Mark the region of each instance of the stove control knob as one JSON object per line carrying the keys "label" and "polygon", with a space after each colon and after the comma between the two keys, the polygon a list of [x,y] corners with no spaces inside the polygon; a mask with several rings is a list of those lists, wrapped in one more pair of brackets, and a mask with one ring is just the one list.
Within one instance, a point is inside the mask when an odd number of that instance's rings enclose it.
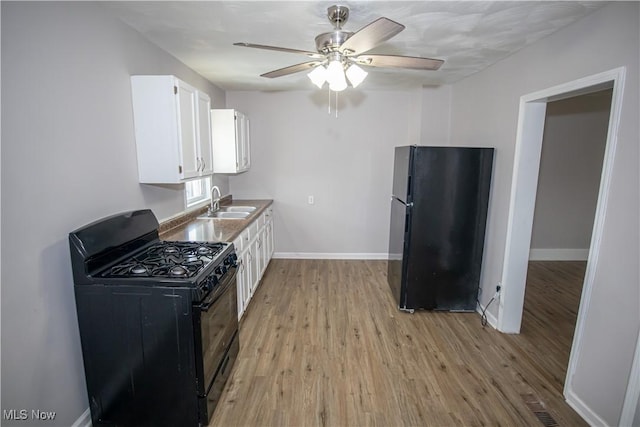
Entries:
{"label": "stove control knob", "polygon": [[218,282],[218,278],[215,276],[210,276],[207,280],[205,286],[206,291],[211,291],[215,286]]}
{"label": "stove control knob", "polygon": [[237,264],[237,257],[236,253],[232,253],[224,260],[225,265],[236,266]]}

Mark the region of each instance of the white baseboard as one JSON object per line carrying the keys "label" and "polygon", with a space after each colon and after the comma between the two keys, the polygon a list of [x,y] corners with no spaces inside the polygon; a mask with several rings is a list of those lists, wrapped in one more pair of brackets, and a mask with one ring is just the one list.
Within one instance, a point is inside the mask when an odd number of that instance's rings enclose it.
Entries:
{"label": "white baseboard", "polygon": [[529,260],[534,261],[585,261],[588,259],[589,249],[530,249]]}
{"label": "white baseboard", "polygon": [[71,427],[92,427],[92,422],[91,417],[90,408],[87,408],[80,416],[72,425]]}
{"label": "white baseboard", "polygon": [[275,252],[272,258],[285,259],[325,259],[348,260],[385,260],[389,257],[387,253],[311,253],[289,252]]}
{"label": "white baseboard", "polygon": [[591,426],[608,426],[608,424],[587,406],[573,391],[570,387],[566,387],[564,395],[567,403]]}

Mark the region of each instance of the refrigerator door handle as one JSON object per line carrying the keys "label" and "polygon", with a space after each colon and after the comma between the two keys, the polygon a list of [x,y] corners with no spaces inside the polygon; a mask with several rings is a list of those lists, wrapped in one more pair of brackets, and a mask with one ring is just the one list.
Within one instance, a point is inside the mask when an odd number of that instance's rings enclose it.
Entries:
{"label": "refrigerator door handle", "polygon": [[404,202],[395,196],[391,196],[391,201],[397,201],[407,207],[413,207],[413,202],[407,203]]}

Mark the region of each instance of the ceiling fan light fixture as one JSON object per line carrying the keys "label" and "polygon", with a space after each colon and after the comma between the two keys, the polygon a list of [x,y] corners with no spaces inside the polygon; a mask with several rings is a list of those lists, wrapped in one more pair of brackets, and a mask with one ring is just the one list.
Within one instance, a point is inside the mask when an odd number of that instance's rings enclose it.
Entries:
{"label": "ceiling fan light fixture", "polygon": [[322,88],[323,85],[327,79],[327,69],[322,65],[318,65],[320,66],[315,67],[312,71],[307,74],[312,83],[318,87],[318,88]]}
{"label": "ceiling fan light fixture", "polygon": [[340,58],[332,59],[329,63],[326,70],[327,72],[326,79],[330,86],[330,89],[334,91],[341,91],[347,88],[347,84],[344,71],[344,67]]}
{"label": "ceiling fan light fixture", "polygon": [[341,61],[337,59],[332,59],[329,63],[327,67],[327,74],[326,79],[329,83],[336,82],[336,83],[344,79],[344,69]]}
{"label": "ceiling fan light fixture", "polygon": [[329,85],[330,90],[337,92],[342,91],[346,89],[348,85],[346,80],[343,76],[342,80],[338,81],[331,82]]}
{"label": "ceiling fan light fixture", "polygon": [[367,77],[368,73],[360,67],[355,64],[351,64],[346,71],[346,76],[351,84],[354,88],[363,82],[366,77]]}

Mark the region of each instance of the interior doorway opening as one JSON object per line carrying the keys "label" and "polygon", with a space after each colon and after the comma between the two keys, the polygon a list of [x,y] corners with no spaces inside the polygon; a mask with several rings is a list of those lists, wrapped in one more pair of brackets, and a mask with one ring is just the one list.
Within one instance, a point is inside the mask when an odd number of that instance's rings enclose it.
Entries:
{"label": "interior doorway opening", "polygon": [[562,392],[579,309],[600,184],[611,109],[612,90],[608,89],[547,103],[533,221],[521,333],[543,339],[539,340],[549,348],[540,349],[552,357],[548,369],[557,372],[559,392]]}
{"label": "interior doorway opening", "polygon": [[[572,378],[582,349],[585,332],[585,316],[590,306],[595,273],[603,236],[605,212],[610,191],[610,186],[617,141],[617,131],[620,121],[625,69],[621,67],[522,96],[520,101],[510,202],[502,277],[502,294],[499,301],[498,330],[508,333],[519,333],[521,327],[535,203],[547,103],[608,89],[612,90],[611,106],[604,158],[590,243],[583,287],[566,378]],[[565,379],[564,394],[569,404],[587,420],[591,412],[573,393],[570,382]]]}

